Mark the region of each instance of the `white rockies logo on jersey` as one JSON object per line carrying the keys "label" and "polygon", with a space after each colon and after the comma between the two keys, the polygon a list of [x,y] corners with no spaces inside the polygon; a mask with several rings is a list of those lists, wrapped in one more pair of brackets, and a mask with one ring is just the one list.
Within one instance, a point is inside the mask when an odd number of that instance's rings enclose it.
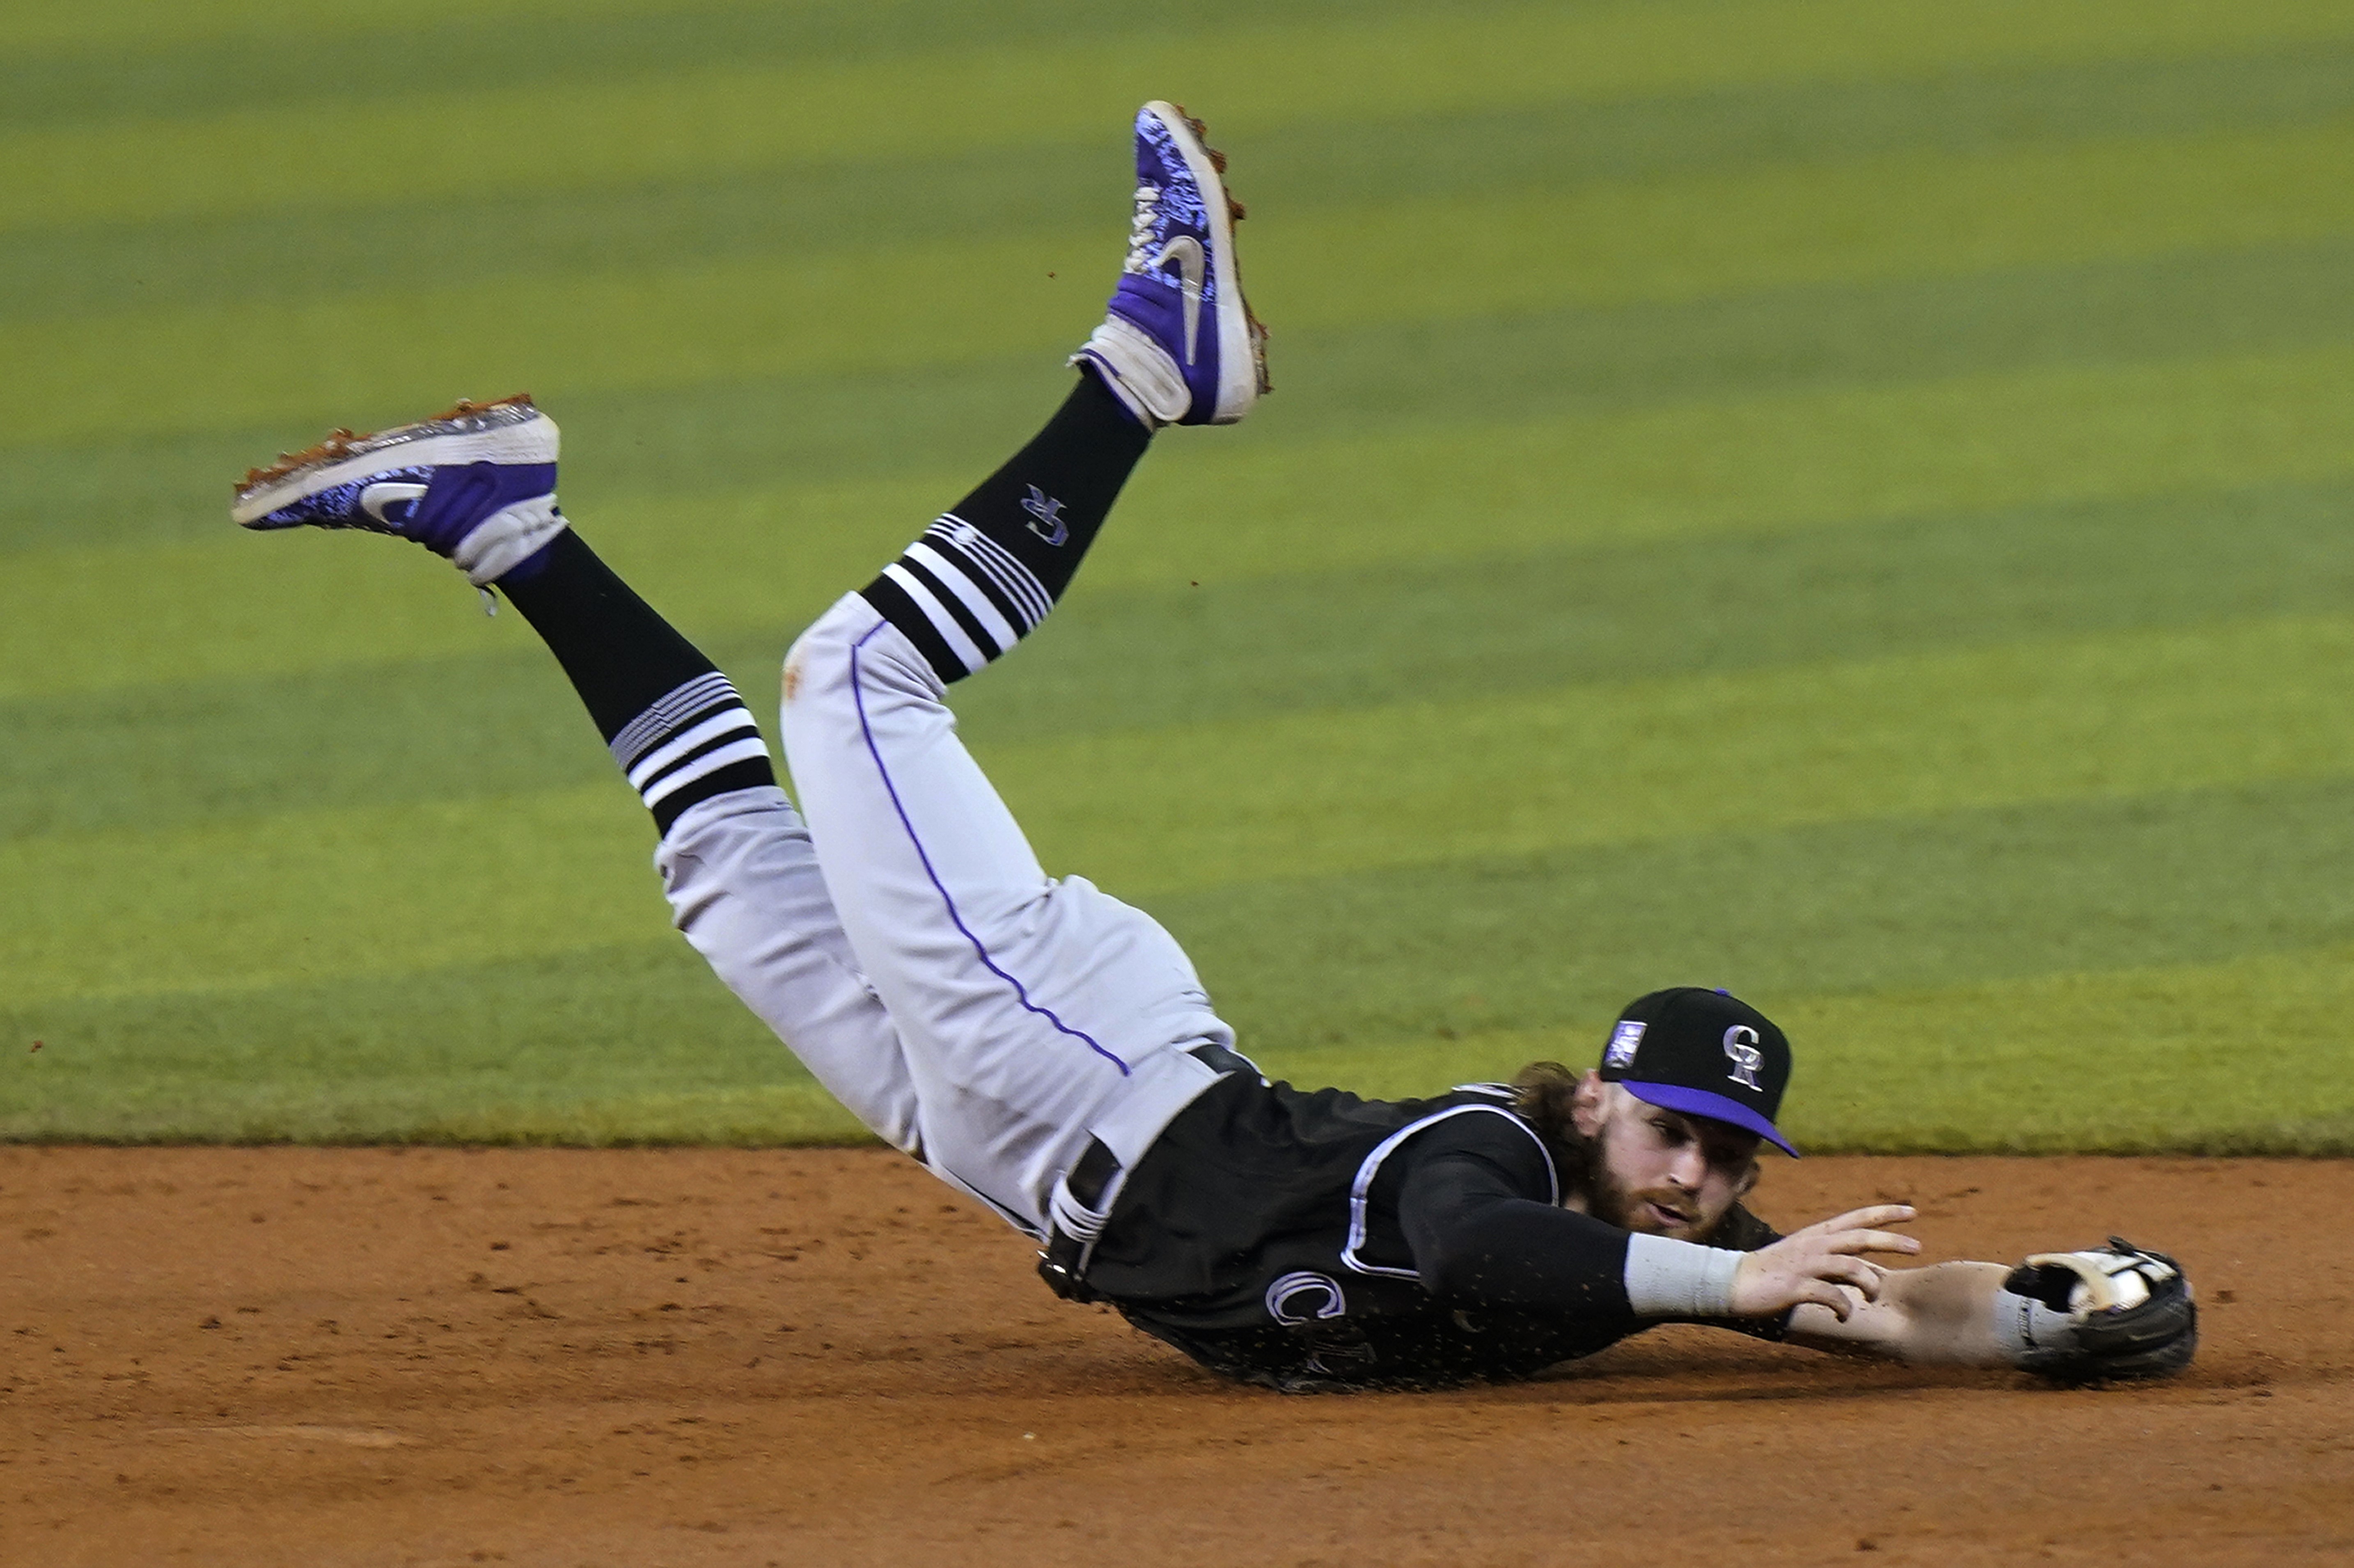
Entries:
{"label": "white rockies logo on jersey", "polygon": [[1319,1319],[1341,1319],[1346,1313],[1346,1301],[1341,1284],[1331,1276],[1316,1272],[1304,1271],[1287,1274],[1271,1283],[1265,1293],[1265,1304],[1270,1317],[1280,1325],[1295,1326]]}
{"label": "white rockies logo on jersey", "polygon": [[1723,1034],[1723,1049],[1726,1056],[1734,1065],[1727,1077],[1746,1087],[1762,1093],[1762,1086],[1755,1075],[1763,1061],[1763,1053],[1758,1044],[1759,1035],[1748,1025],[1736,1025],[1728,1029]]}

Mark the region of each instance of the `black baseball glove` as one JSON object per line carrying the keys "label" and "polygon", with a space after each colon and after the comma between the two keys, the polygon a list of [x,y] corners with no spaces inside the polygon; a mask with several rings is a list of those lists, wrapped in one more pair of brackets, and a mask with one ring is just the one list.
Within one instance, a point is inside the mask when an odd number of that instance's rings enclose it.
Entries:
{"label": "black baseball glove", "polygon": [[2005,1278],[2004,1289],[2023,1299],[2020,1329],[2026,1343],[2016,1361],[2021,1368],[2065,1383],[2167,1377],[2180,1372],[2193,1360],[2198,1341],[2196,1305],[2187,1277],[2175,1259],[2112,1236],[2105,1248],[2031,1256]]}

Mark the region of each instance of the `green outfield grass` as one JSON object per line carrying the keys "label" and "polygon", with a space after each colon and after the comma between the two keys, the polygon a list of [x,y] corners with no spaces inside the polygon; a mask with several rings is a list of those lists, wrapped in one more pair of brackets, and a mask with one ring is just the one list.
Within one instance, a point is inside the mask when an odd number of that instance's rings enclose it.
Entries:
{"label": "green outfield grass", "polygon": [[531,632],[419,554],[375,538],[243,536],[225,518],[229,480],[314,435],[528,387],[566,426],[566,512],[764,708],[784,643],[1036,426],[1108,286],[1127,225],[1126,116],[1143,97],[1176,96],[1209,117],[1233,160],[1253,301],[1274,327],[1275,397],[1243,428],[1163,439],[1053,626],[957,697],[965,732],[1057,872],[1081,872],[1162,916],[1270,1072],[1396,1094],[1594,1054],[1617,1004],[1657,984],[1725,984],[1788,1024],[1799,1055],[1786,1125],[1816,1149],[2354,1152],[2354,11],[2309,0],[1652,0],[1536,5],[1209,0],[1183,16],[1066,0],[419,2],[0,5],[0,1139],[841,1141],[859,1132],[668,929],[642,814]]}

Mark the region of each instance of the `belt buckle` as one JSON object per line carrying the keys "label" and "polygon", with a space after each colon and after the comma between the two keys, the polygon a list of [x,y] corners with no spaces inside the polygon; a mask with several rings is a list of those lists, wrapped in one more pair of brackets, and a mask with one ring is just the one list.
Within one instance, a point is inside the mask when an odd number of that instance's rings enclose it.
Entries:
{"label": "belt buckle", "polygon": [[1050,1232],[1047,1247],[1038,1253],[1037,1273],[1058,1298],[1090,1305],[1103,1298],[1084,1281],[1087,1247],[1057,1227]]}

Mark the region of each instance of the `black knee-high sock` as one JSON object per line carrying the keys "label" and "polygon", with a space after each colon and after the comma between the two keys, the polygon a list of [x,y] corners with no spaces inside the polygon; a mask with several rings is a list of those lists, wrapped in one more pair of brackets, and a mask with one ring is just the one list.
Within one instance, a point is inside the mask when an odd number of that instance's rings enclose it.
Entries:
{"label": "black knee-high sock", "polygon": [[721,793],[776,781],[770,759],[748,708],[716,667],[622,582],[573,531],[552,540],[529,571],[501,579],[499,588],[548,644],[584,702],[600,735],[664,832],[689,806]]}
{"label": "black knee-high sock", "polygon": [[861,593],[870,604],[908,637],[945,683],[960,679],[1004,653],[1043,620],[1068,585],[1124,482],[1150,443],[1150,436],[1088,369],[1057,413],[1028,445],[938,521]]}

